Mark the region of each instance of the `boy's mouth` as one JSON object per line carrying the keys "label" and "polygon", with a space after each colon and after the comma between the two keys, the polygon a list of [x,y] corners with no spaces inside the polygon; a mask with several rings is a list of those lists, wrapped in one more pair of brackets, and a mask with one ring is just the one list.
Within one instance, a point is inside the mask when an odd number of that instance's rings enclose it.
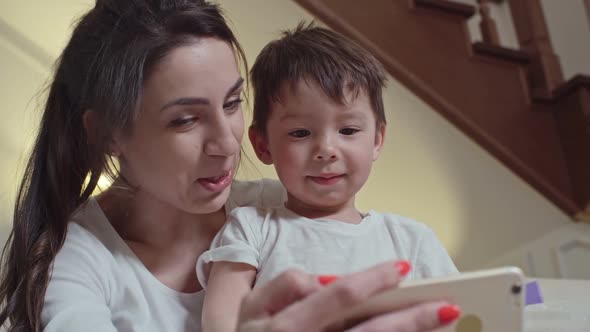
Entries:
{"label": "boy's mouth", "polygon": [[343,174],[323,174],[319,176],[309,176],[309,177],[312,181],[321,185],[331,185],[335,184],[341,180],[345,175]]}

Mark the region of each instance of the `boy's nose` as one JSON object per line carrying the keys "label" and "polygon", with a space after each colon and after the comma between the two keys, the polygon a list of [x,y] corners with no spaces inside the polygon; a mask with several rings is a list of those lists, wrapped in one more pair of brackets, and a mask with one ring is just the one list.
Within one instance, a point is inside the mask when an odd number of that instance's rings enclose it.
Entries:
{"label": "boy's nose", "polygon": [[336,159],[336,155],[334,154],[316,154],[315,159],[319,161],[328,160],[332,160]]}
{"label": "boy's nose", "polygon": [[318,146],[317,150],[314,156],[314,160],[318,161],[322,161],[333,160],[337,159],[337,153],[335,148],[330,144],[326,142],[321,142]]}

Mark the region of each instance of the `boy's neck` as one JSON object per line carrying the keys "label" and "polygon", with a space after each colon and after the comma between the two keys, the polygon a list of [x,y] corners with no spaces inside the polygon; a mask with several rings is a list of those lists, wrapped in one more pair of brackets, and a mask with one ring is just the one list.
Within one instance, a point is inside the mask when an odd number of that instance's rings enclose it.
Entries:
{"label": "boy's neck", "polygon": [[320,206],[313,206],[305,203],[297,199],[290,195],[288,195],[288,199],[285,203],[285,207],[297,214],[310,219],[329,219],[353,224],[357,224],[361,222],[364,216],[356,209],[354,202],[354,196],[348,201],[340,205],[324,207]]}

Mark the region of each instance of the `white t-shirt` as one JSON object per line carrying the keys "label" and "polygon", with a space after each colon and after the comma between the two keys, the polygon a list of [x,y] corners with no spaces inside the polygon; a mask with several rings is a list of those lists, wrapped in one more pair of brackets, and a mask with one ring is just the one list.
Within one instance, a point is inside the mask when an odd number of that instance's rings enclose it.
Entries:
{"label": "white t-shirt", "polygon": [[[44,306],[42,312],[42,327],[45,332],[96,331],[104,332],[113,331],[139,331],[143,332],[158,331],[201,331],[200,322],[204,292],[190,293],[182,293],[169,288],[163,284],[152,275],[113,228],[95,199],[91,199],[75,213],[69,223],[65,243],[54,260],[52,273],[46,293]],[[286,194],[279,182],[272,180],[263,180],[251,182],[234,182],[226,208],[227,213],[235,207],[247,205],[269,207],[282,205],[286,198]]]}
{"label": "white t-shirt", "polygon": [[228,221],[214,239],[211,248],[198,259],[197,274],[202,286],[206,287],[211,262],[224,261],[236,262],[249,264],[257,269],[255,287],[265,283],[287,269],[296,268],[315,274],[345,274],[365,269],[379,263],[392,260],[405,259],[412,263],[412,270],[406,279],[417,279],[441,276],[457,273],[457,269],[444,248],[431,229],[424,224],[393,214],[385,214],[369,211],[358,225],[327,219],[308,219],[297,214],[282,206],[277,208],[242,207],[233,210]]}

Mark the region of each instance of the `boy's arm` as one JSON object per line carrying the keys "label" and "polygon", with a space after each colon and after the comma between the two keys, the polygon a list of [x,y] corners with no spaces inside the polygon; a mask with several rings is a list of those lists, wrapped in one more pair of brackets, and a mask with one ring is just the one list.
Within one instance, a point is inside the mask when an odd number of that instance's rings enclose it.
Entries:
{"label": "boy's arm", "polygon": [[202,328],[204,332],[222,332],[235,331],[237,324],[241,302],[243,298],[252,288],[256,274],[256,268],[247,264],[222,261],[213,263],[210,271],[208,284],[206,290],[202,318]]}

